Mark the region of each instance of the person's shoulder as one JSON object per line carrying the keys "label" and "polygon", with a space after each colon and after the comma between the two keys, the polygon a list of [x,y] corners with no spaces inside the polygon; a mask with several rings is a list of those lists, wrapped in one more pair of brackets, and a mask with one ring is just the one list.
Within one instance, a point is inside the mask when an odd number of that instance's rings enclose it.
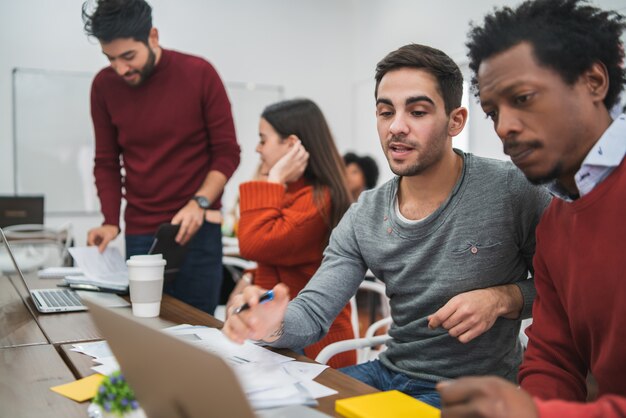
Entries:
{"label": "person's shoulder", "polygon": [[95,76],[92,83],[94,85],[106,85],[111,83],[115,83],[122,80],[116,73],[110,65],[101,69]]}
{"label": "person's shoulder", "polygon": [[506,161],[490,158],[477,156],[472,154],[466,154],[466,158],[471,161],[472,172],[472,176],[477,179],[482,183],[489,186],[489,190],[493,193],[508,195],[513,201],[517,201],[524,205],[538,205],[545,208],[551,199],[549,192],[542,186],[532,184],[518,168],[510,161]]}
{"label": "person's shoulder", "polygon": [[509,161],[492,158],[484,157],[469,153],[465,153],[465,158],[468,163],[471,164],[472,169],[483,175],[503,174],[507,174],[516,167]]}
{"label": "person's shoulder", "polygon": [[498,183],[505,184],[510,187],[517,188],[521,186],[528,186],[529,182],[518,168],[510,161],[501,160],[493,158],[483,157],[468,153],[466,153],[465,158],[470,168],[470,173],[473,178],[478,178],[481,182],[490,183]]}
{"label": "person's shoulder", "polygon": [[209,61],[203,57],[196,55],[191,54],[184,52],[174,50],[164,49],[163,52],[169,55],[169,59],[177,65],[180,65],[189,68],[204,71],[215,71],[215,69]]}
{"label": "person's shoulder", "polygon": [[365,211],[376,210],[382,206],[386,207],[389,203],[391,198],[395,195],[397,188],[399,177],[394,177],[394,178],[375,188],[363,191],[360,195],[358,199],[353,205],[355,211]]}

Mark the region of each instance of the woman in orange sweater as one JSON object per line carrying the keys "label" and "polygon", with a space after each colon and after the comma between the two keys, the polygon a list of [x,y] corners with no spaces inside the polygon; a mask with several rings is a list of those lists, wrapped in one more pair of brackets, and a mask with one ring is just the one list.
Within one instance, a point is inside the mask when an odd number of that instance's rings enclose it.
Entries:
{"label": "woman in orange sweater", "polygon": [[[257,262],[258,266],[251,279],[237,286],[233,293],[239,292],[251,281],[262,288],[271,289],[280,281],[288,286],[292,295],[296,295],[307,283],[321,264],[323,250],[326,246],[331,232],[351,204],[345,178],[343,160],[338,152],[323,114],[315,103],[307,99],[295,99],[276,103],[267,107],[262,113],[259,128],[260,141],[256,149],[267,172],[267,181],[251,181],[240,185],[240,215],[238,235],[240,252],[243,257]],[[350,320],[350,307],[348,304],[339,314],[325,337],[317,343],[304,348],[304,354],[314,359],[321,349],[330,343],[355,337]],[[353,351],[337,355],[328,363],[334,368],[355,364],[357,355]]]}

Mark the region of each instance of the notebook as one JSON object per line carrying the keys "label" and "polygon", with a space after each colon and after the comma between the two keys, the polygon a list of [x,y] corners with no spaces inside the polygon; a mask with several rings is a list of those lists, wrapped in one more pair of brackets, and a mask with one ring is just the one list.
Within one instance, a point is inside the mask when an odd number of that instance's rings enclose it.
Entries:
{"label": "notebook", "polygon": [[0,196],[0,227],[3,228],[8,226],[30,224],[43,225],[44,221],[44,196]]}
{"label": "notebook", "polygon": [[383,417],[406,418],[440,418],[440,410],[401,392],[396,390],[388,391],[337,400],[335,404],[335,411],[346,418],[374,418]]}
{"label": "notebook", "polygon": [[133,317],[129,309],[111,309],[105,307],[86,296],[85,300],[94,321],[109,345],[120,365],[123,373],[133,389],[141,406],[150,418],[168,417],[204,418],[209,417],[266,418],[329,418],[325,414],[302,405],[298,405],[255,412],[251,407],[237,378],[232,370],[221,357],[152,327],[140,319]]}
{"label": "notebook", "polygon": [[69,289],[61,288],[40,289],[30,290],[16,261],[12,251],[4,233],[0,227],[0,257],[8,256],[13,264],[16,273],[20,278],[26,288],[29,292],[37,310],[42,313],[62,312],[77,311],[83,311],[87,310],[80,298],[75,292]]}

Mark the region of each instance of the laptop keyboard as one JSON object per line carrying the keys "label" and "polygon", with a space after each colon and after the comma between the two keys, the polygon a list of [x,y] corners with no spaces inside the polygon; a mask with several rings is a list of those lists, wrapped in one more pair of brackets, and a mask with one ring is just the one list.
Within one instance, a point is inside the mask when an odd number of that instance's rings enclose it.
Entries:
{"label": "laptop keyboard", "polygon": [[83,304],[79,297],[72,291],[65,289],[56,289],[52,290],[45,290],[38,292],[50,307],[59,307],[80,306]]}

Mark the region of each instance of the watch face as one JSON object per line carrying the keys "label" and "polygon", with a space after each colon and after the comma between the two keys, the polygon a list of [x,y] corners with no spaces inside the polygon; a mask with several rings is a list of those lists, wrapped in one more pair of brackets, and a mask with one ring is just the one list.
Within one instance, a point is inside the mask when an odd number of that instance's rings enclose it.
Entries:
{"label": "watch face", "polygon": [[210,203],[208,199],[203,196],[195,196],[194,199],[202,209],[209,209],[210,205]]}

